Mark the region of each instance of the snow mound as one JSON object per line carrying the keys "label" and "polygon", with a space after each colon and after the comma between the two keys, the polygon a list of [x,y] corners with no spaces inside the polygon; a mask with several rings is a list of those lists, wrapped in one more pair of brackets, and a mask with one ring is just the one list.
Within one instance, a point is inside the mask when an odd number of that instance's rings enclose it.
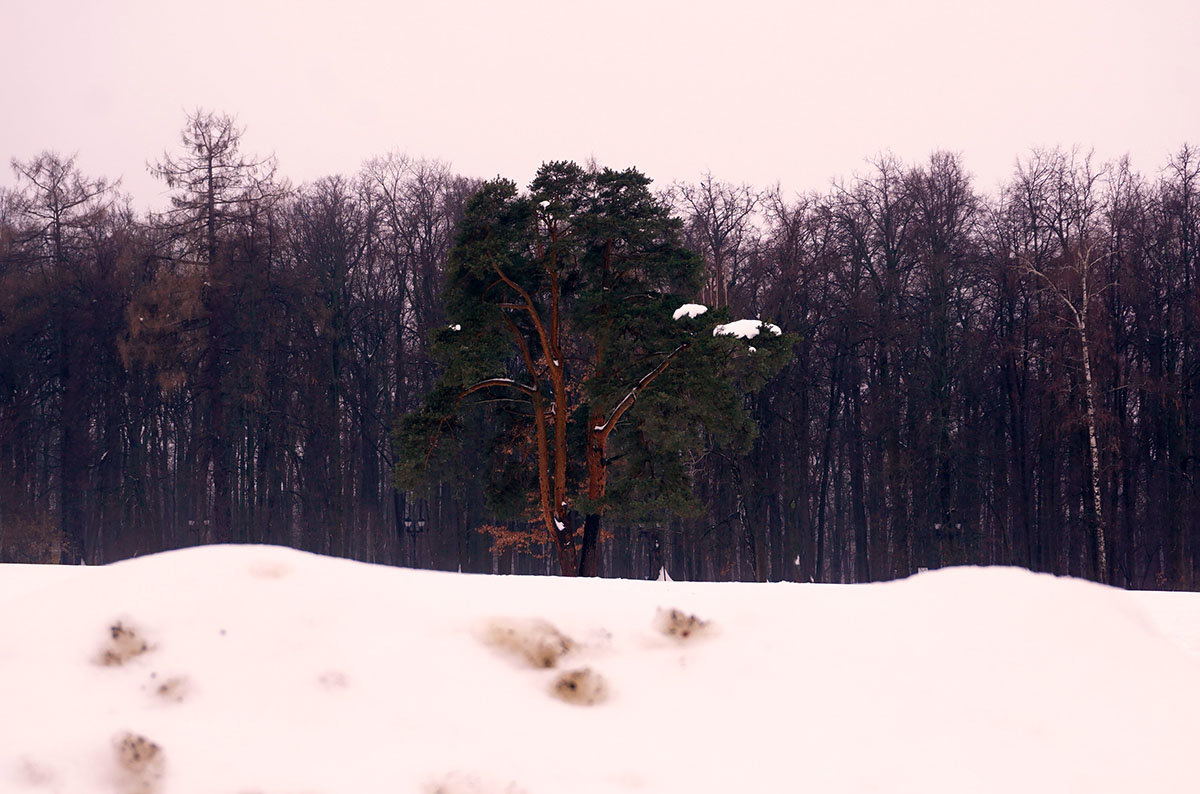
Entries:
{"label": "snow mound", "polygon": [[774,335],[781,335],[781,330],[778,326],[758,320],[744,319],[718,325],[713,330],[713,336],[726,335],[734,336],[745,339],[750,339],[759,335],[760,331],[764,329]]}
{"label": "snow mound", "polygon": [[[478,576],[385,568],[271,547],[225,546],[173,552],[45,579],[0,592],[6,630],[0,636],[0,790],[6,793],[199,794],[214,792],[442,792],[446,794],[657,792],[810,791],[835,794],[1189,791],[1195,788],[1194,749],[1200,741],[1200,669],[1196,594],[1156,598],[1014,569],[949,568],[893,583],[857,586],[616,581]],[[111,636],[115,617],[153,642],[118,665],[96,665],[97,637]],[[569,670],[557,657],[569,642]]]}
{"label": "snow mound", "polygon": [[708,307],[704,305],[688,303],[683,305],[676,309],[672,316],[674,321],[685,317],[690,318],[694,318],[708,312]]}

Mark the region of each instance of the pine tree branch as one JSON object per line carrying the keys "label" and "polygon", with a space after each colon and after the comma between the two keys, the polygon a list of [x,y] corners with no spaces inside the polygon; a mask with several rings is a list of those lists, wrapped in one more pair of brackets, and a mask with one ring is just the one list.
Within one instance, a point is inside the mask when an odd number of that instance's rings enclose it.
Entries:
{"label": "pine tree branch", "polygon": [[612,410],[602,425],[592,428],[592,431],[600,433],[602,441],[606,441],[607,437],[620,419],[634,404],[640,392],[649,386],[658,376],[662,374],[679,355],[691,346],[691,342],[686,342],[675,349],[656,367],[641,378]]}

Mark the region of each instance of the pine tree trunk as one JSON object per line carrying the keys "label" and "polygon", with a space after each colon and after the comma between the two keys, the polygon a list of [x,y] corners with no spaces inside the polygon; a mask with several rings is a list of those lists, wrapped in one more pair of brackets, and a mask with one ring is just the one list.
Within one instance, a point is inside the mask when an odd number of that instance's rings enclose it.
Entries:
{"label": "pine tree trunk", "polygon": [[584,531],[579,561],[579,575],[593,577],[599,576],[599,540],[601,520],[601,515],[597,513],[588,513],[585,518]]}

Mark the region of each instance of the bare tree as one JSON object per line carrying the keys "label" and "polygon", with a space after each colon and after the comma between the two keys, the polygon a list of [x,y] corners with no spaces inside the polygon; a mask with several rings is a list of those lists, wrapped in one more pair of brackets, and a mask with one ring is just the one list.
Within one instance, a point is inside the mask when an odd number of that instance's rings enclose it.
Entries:
{"label": "bare tree", "polygon": [[87,228],[96,223],[96,218],[115,197],[114,186],[103,179],[87,179],[75,166],[75,158],[47,152],[27,162],[11,161],[20,185],[25,186],[18,203],[24,216],[29,219],[35,259],[48,286],[51,302],[50,314],[58,394],[57,439],[59,530],[65,543],[64,560],[75,563],[86,559],[85,517],[81,507],[87,472],[88,420],[85,401],[88,385],[81,346],[76,343],[81,329],[72,321],[69,301],[80,278],[80,252]]}
{"label": "bare tree", "polygon": [[710,267],[710,277],[705,288],[704,301],[716,306],[729,305],[729,283],[737,276],[737,268],[756,230],[752,216],[761,203],[761,195],[747,184],[735,185],[715,180],[710,172],[706,172],[699,184],[676,183],[674,190],[676,201],[685,214],[689,231],[705,257]]}
{"label": "bare tree", "polygon": [[1111,287],[1100,269],[1108,253],[1101,227],[1100,181],[1108,169],[1093,166],[1092,156],[1056,151],[1035,153],[1031,160],[1019,166],[1017,180],[1022,199],[1029,203],[1032,219],[1050,233],[1057,244],[1056,255],[1044,266],[1027,256],[1022,264],[1035,276],[1064,312],[1062,318],[1078,337],[1083,378],[1084,416],[1089,454],[1090,506],[1093,518],[1094,574],[1099,581],[1108,581],[1108,570],[1101,484],[1100,446],[1098,439],[1096,380],[1093,375],[1092,308],[1103,292]]}

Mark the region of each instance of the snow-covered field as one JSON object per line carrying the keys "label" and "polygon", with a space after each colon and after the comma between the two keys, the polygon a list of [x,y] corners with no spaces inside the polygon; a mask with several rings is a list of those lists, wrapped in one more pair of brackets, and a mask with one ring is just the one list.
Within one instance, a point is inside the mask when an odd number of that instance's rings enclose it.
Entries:
{"label": "snow-covered field", "polygon": [[1200,790],[1200,595],[1133,593],[1012,569],[947,569],[893,583],[864,586],[709,584],[470,576],[377,567],[270,547],[208,547],[168,553],[98,568],[0,567],[0,792],[80,794],[584,794],[588,792],[759,792],[977,794],[985,792],[1191,792]]}

